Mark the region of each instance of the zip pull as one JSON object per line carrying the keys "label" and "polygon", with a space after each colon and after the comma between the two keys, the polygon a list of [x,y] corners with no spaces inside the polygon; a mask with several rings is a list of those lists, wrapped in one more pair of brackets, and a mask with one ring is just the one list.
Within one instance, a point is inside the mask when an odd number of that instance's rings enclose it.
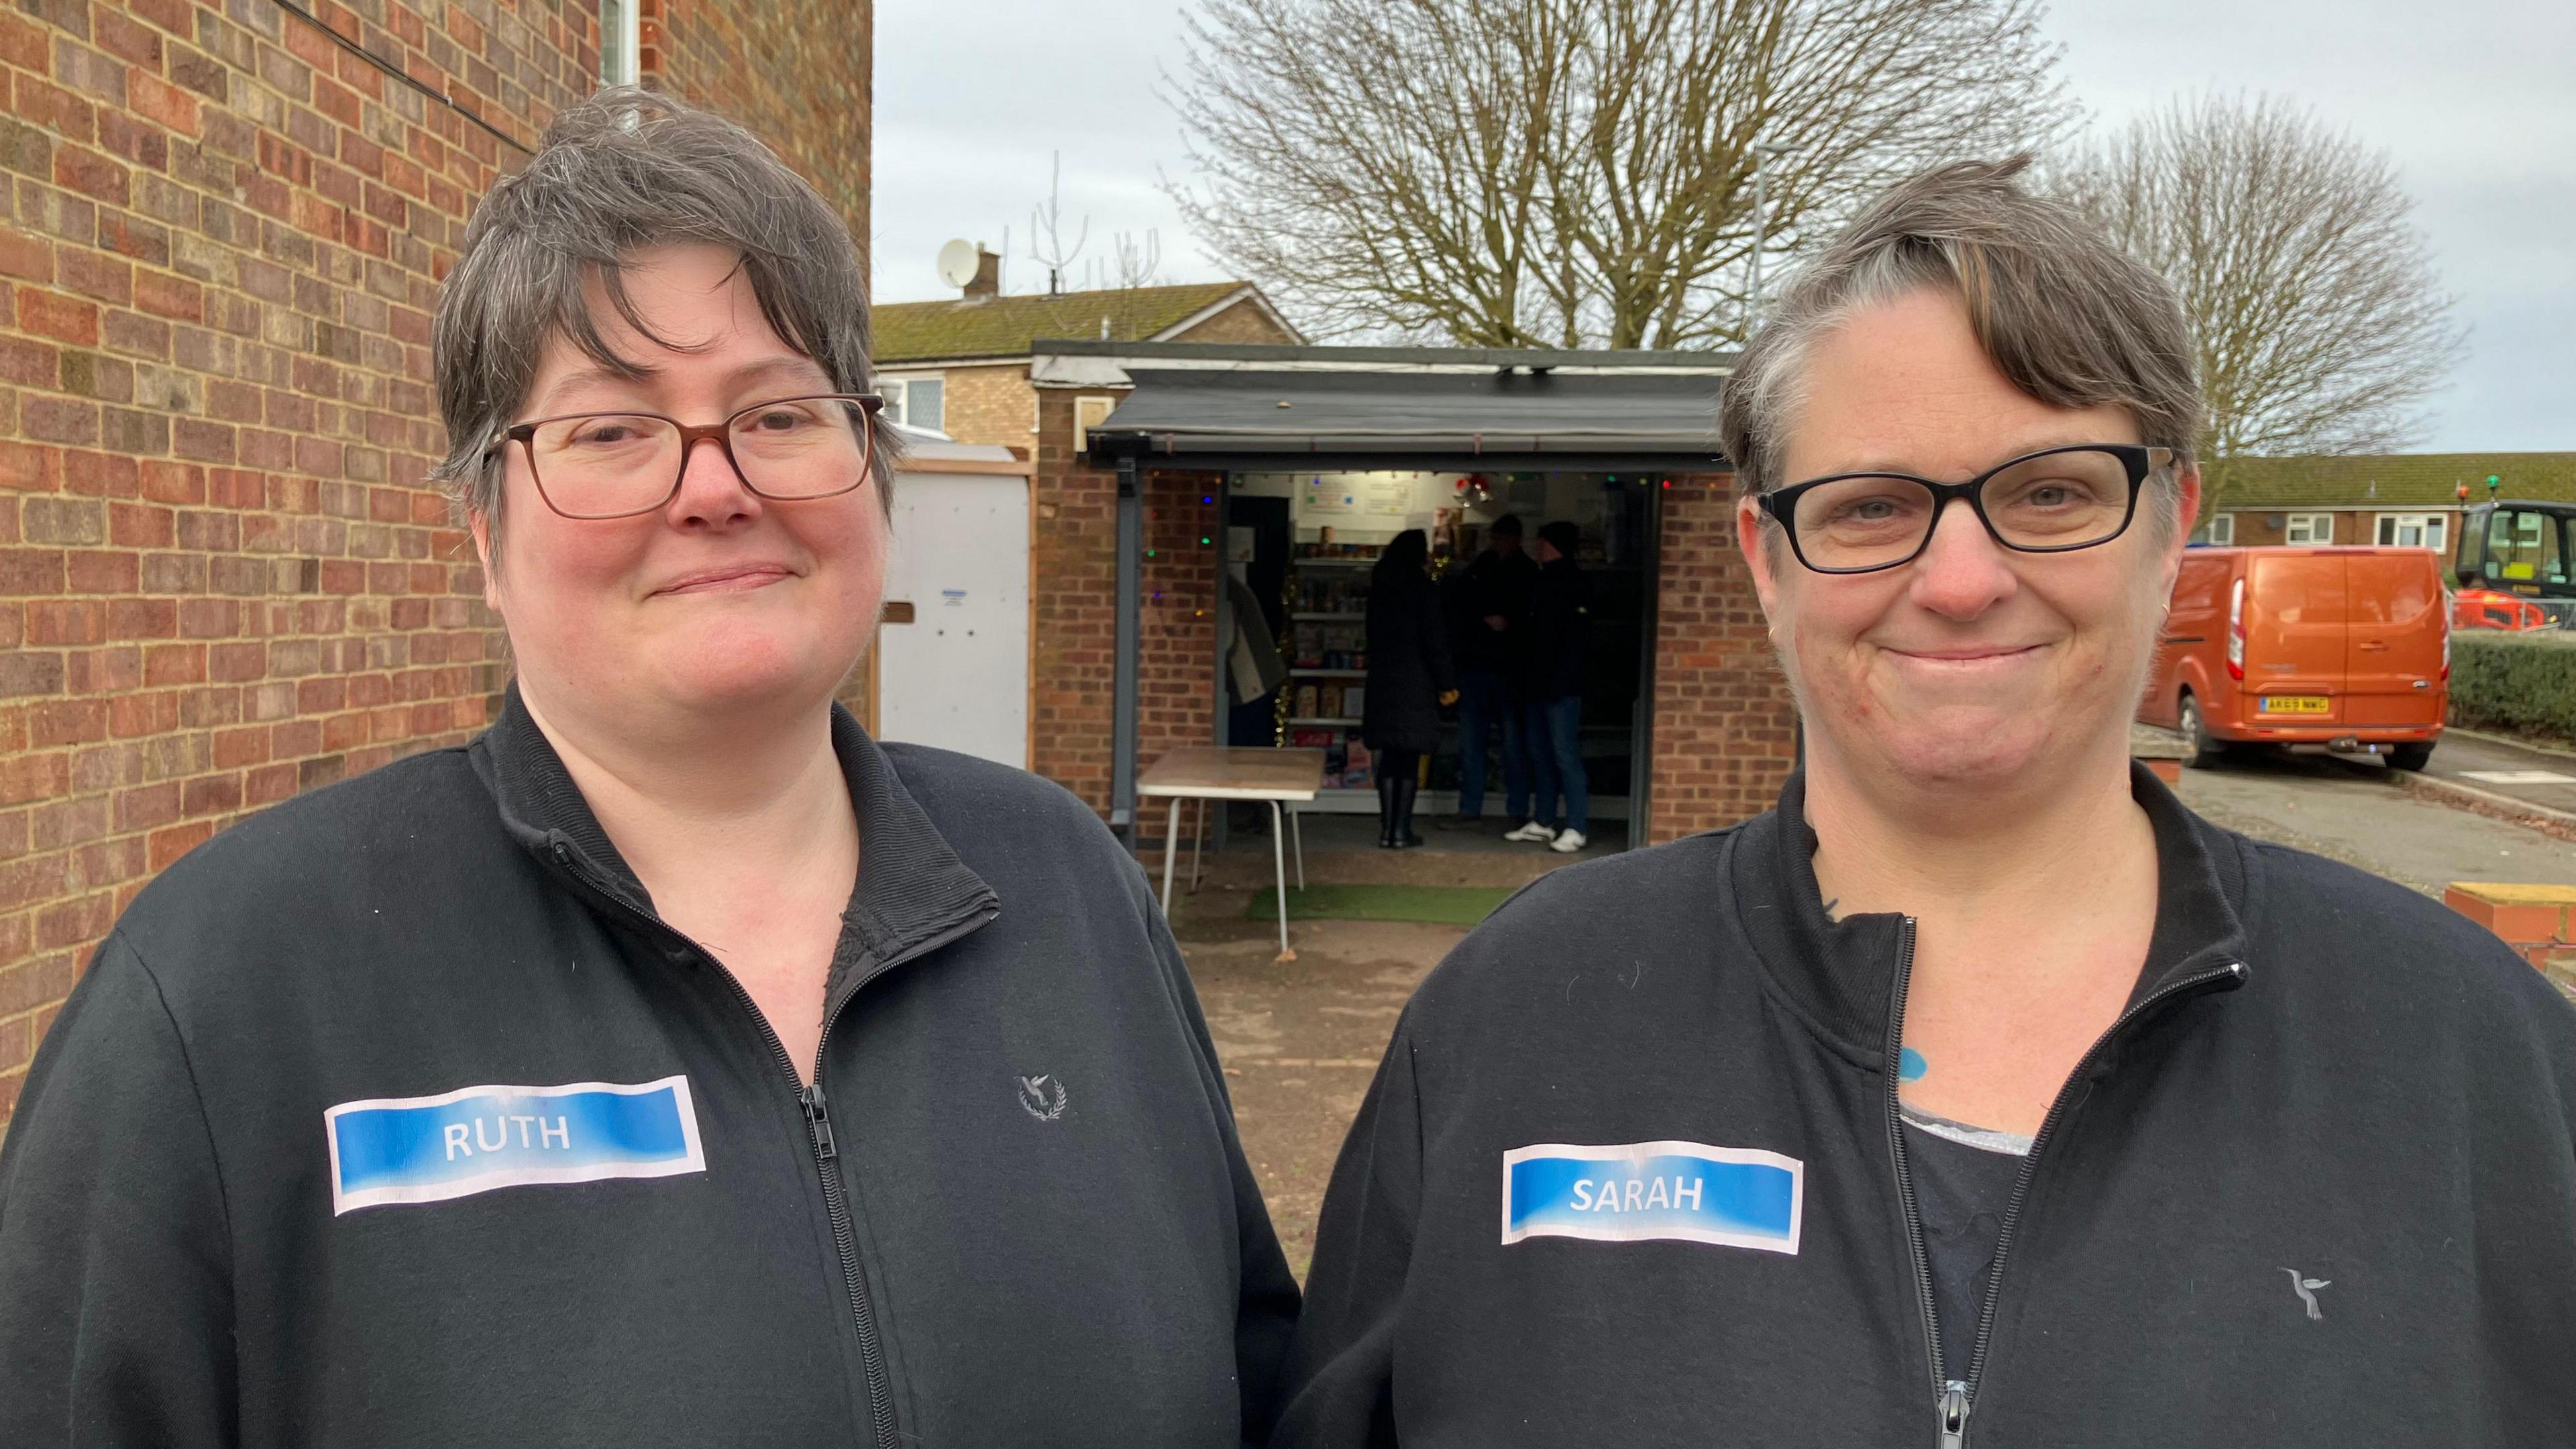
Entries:
{"label": "zip pull", "polygon": [[1939,1443],[1941,1449],[1963,1449],[1966,1423],[1970,1412],[1970,1403],[1966,1383],[1954,1380],[1948,1383],[1940,1404],[1941,1429]]}
{"label": "zip pull", "polygon": [[836,1149],[823,1091],[818,1081],[814,1085],[798,1090],[797,1099],[809,1123],[809,1131],[819,1160],[828,1161],[836,1157]]}

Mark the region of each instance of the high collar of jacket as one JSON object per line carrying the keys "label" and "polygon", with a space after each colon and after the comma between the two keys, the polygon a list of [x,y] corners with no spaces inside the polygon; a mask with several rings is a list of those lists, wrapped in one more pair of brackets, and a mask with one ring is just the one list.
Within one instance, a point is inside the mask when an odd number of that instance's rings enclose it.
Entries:
{"label": "high collar of jacket", "polygon": [[[1000,902],[991,887],[963,862],[895,772],[890,761],[847,710],[831,706],[831,738],[860,825],[862,863],[845,916],[845,941],[863,958],[883,963],[911,947],[992,915]],[[499,718],[476,743],[473,754],[510,834],[553,867],[572,867],[646,914],[655,914],[648,890],[616,849],[512,683]],[[850,961],[835,959],[836,978]]]}
{"label": "high collar of jacket", "polygon": [[[1804,775],[1792,774],[1773,810],[1745,824],[1728,859],[1740,906],[1736,914],[1763,965],[1790,997],[1838,1041],[1865,1058],[1876,1059],[1885,1052],[1905,916],[1867,913],[1834,920],[1826,915],[1813,865],[1818,839],[1804,816]],[[2196,819],[2149,770],[2132,762],[2131,792],[2152,823],[2159,870],[2156,925],[2132,1000],[2143,999],[2167,983],[2227,960],[2242,963],[2244,880],[2242,860],[2216,833]]]}

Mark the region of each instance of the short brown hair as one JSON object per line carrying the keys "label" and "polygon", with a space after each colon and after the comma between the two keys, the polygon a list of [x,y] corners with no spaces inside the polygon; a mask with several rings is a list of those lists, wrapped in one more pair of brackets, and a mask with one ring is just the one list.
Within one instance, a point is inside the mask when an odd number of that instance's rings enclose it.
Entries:
{"label": "short brown hair", "polygon": [[[432,327],[432,362],[450,450],[429,476],[448,490],[460,515],[485,519],[498,557],[501,470],[491,444],[524,400],[549,336],[561,334],[587,356],[614,370],[634,367],[607,345],[584,288],[596,276],[624,320],[650,335],[620,284],[629,254],[659,243],[709,242],[737,251],[766,321],[788,346],[820,364],[836,390],[861,393],[870,386],[869,305],[864,270],[845,222],[813,189],[744,127],[662,93],[620,86],[560,111],[524,169],[498,182],[475,208],[457,263],[443,285]],[[890,508],[891,428],[879,427],[874,462],[881,502]]]}
{"label": "short brown hair", "polygon": [[[1721,399],[1719,431],[1744,492],[1778,489],[1785,435],[1802,401],[1803,361],[1814,342],[1859,309],[1933,287],[1959,298],[1982,350],[2006,379],[2035,400],[2066,409],[2118,403],[2134,415],[2144,445],[2173,449],[2178,467],[2190,465],[2202,407],[2194,352],[2175,292],[2161,276],[2121,250],[2070,204],[2026,191],[2015,180],[2032,158],[2023,154],[2000,162],[1955,162],[1921,173],[1884,193],[1793,277],[1772,317],[1746,347]],[[2171,473],[2158,474],[2160,487],[2173,488]]]}

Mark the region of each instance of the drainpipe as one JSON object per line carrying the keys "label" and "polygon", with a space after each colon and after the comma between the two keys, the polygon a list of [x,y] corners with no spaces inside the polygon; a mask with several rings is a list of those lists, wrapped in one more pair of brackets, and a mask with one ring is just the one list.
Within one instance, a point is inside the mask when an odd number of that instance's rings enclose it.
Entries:
{"label": "drainpipe", "polygon": [[1142,510],[1137,460],[1133,456],[1119,459],[1116,525],[1116,603],[1114,689],[1113,768],[1110,823],[1132,849],[1135,844],[1135,789],[1138,742],[1138,658],[1140,646]]}

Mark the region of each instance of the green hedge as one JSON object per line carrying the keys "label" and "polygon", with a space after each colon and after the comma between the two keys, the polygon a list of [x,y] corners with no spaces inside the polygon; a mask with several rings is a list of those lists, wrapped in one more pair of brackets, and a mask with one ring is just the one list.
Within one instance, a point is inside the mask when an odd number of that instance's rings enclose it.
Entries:
{"label": "green hedge", "polygon": [[2576,739],[2576,633],[2554,630],[2519,633],[2488,630],[2457,630],[2452,636],[2448,721],[2453,724]]}

